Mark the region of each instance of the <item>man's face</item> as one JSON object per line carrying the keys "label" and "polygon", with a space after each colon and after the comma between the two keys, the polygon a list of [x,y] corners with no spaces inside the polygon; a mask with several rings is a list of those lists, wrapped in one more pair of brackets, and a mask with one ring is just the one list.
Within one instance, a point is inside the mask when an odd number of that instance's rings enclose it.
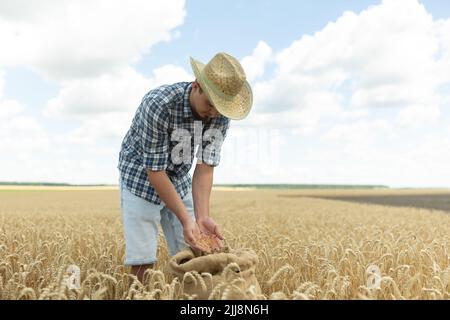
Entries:
{"label": "man's face", "polygon": [[217,110],[209,101],[205,92],[200,92],[201,90],[199,84],[195,81],[193,84],[193,92],[191,102],[193,109],[193,113],[199,118],[204,121],[207,121],[218,116],[220,114]]}

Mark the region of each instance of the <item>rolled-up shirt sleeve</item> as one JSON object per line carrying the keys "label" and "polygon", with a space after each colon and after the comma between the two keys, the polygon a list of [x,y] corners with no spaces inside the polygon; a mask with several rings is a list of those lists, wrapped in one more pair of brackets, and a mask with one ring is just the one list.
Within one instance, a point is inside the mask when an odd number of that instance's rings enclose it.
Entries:
{"label": "rolled-up shirt sleeve", "polygon": [[230,119],[220,116],[211,120],[210,123],[204,126],[201,147],[199,146],[196,156],[198,160],[210,166],[215,167],[219,165],[221,156],[221,151],[223,143],[228,131],[230,124]]}
{"label": "rolled-up shirt sleeve", "polygon": [[169,153],[169,135],[168,131],[169,123],[169,113],[163,102],[156,99],[149,98],[143,101],[142,121],[143,127],[141,139],[143,152],[143,164],[146,169],[153,171],[159,171],[164,170],[168,167]]}

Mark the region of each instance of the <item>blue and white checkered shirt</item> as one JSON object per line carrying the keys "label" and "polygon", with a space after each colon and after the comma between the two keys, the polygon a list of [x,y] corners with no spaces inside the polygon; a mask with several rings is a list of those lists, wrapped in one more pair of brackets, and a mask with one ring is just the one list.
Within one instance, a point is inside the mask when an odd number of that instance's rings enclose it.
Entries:
{"label": "blue and white checkered shirt", "polygon": [[[157,171],[165,170],[169,178],[180,196],[184,198],[190,189],[192,181],[189,171],[193,164],[195,147],[200,145],[199,134],[203,136],[202,147],[198,149],[196,157],[211,166],[218,166],[220,159],[220,151],[223,140],[212,137],[208,133],[214,132],[214,128],[220,131],[224,139],[230,124],[230,119],[220,115],[206,122],[196,121],[192,112],[189,100],[189,96],[192,89],[192,82],[181,82],[170,85],[164,85],[148,92],[144,97],[134,116],[131,126],[124,138],[119,156],[118,166],[122,183],[135,195],[155,204],[161,204],[161,200],[148,179],[147,170]],[[191,154],[184,154],[182,150],[189,150]],[[177,137],[180,132],[184,133],[183,138]],[[187,132],[191,138],[185,141]],[[186,148],[181,148],[183,141]]]}

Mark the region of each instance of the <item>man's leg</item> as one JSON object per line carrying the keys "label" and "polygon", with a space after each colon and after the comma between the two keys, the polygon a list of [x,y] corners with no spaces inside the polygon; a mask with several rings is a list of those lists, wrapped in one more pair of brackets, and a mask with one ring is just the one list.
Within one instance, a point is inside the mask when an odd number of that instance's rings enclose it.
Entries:
{"label": "man's leg", "polygon": [[131,266],[131,273],[135,275],[141,283],[144,283],[144,275],[146,270],[149,269],[153,269],[154,265],[155,264],[146,264],[144,265],[135,265]]}
{"label": "man's leg", "polygon": [[135,275],[142,282],[144,279],[144,273],[148,268],[152,268],[156,260],[158,233],[158,226],[160,222],[160,212],[162,205],[155,205],[133,194],[121,184],[121,204],[125,242],[125,265],[131,266],[131,273]]}

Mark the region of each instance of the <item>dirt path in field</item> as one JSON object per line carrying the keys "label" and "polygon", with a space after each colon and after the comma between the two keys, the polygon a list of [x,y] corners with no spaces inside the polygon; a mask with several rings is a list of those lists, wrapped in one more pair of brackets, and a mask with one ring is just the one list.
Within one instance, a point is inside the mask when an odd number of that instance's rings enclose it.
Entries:
{"label": "dirt path in field", "polygon": [[354,202],[359,203],[374,204],[399,207],[409,207],[422,208],[446,211],[450,212],[450,193],[444,193],[440,194],[410,194],[402,195],[398,194],[394,195],[324,195],[278,195],[281,197],[307,197]]}

